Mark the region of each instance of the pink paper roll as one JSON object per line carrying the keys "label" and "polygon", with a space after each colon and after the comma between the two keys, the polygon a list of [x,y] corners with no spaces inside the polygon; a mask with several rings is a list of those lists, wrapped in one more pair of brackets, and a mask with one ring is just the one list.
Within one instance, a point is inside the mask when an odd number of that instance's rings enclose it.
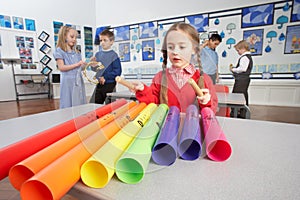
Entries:
{"label": "pink paper roll", "polygon": [[218,161],[224,161],[226,160],[230,157],[232,150],[230,143],[227,140],[220,126],[214,113],[210,108],[206,107],[201,109],[202,120],[204,135],[205,136],[206,150],[207,155],[211,160]]}

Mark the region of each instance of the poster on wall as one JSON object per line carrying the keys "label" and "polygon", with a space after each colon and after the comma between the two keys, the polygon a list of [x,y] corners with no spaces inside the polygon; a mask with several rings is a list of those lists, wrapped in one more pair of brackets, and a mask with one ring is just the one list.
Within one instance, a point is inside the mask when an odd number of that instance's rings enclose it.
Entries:
{"label": "poster on wall", "polygon": [[0,15],[0,27],[11,28],[12,28],[11,21],[11,17],[10,16]]}
{"label": "poster on wall", "polygon": [[21,61],[21,65],[22,63],[27,64],[33,63],[32,62],[32,52],[30,48],[19,48],[19,53]]}
{"label": "poster on wall", "polygon": [[295,25],[293,26],[287,26],[286,35],[285,48],[284,53],[287,54],[296,54],[300,53],[300,25]]}
{"label": "poster on wall", "polygon": [[24,48],[25,46],[25,40],[23,36],[16,36],[16,47],[19,48]]}
{"label": "poster on wall", "polygon": [[244,28],[258,26],[272,25],[273,24],[274,14],[274,4],[265,4],[267,5],[263,5],[248,7],[242,9],[242,18],[241,27]]}
{"label": "poster on wall", "polygon": [[300,21],[300,0],[293,0],[293,5],[291,15],[291,22],[293,22]]}
{"label": "poster on wall", "polygon": [[205,32],[207,29],[209,24],[208,15],[209,14],[201,14],[199,15],[187,16],[185,19],[185,21],[189,24],[190,24],[196,28],[198,32]]}
{"label": "poster on wall", "polygon": [[25,47],[28,48],[34,48],[34,39],[31,37],[25,37]]}
{"label": "poster on wall", "polygon": [[243,35],[243,39],[247,41],[249,44],[251,55],[262,55],[263,39],[263,29],[257,29],[255,30],[250,30],[244,31]]}
{"label": "poster on wall", "polygon": [[142,57],[143,61],[146,61],[155,60],[155,48],[154,44],[155,46],[154,40],[150,40],[146,41],[142,41]]}
{"label": "poster on wall", "polygon": [[25,19],[25,24],[26,30],[32,31],[36,31],[35,24],[35,20],[29,19]]}
{"label": "poster on wall", "polygon": [[114,28],[115,41],[122,41],[129,40],[130,38],[130,27],[128,26],[120,26],[122,27],[118,27]]}
{"label": "poster on wall", "polygon": [[58,35],[59,29],[60,31],[61,26],[63,26],[63,23],[61,22],[53,21],[54,35],[54,39],[55,47],[57,45]]}
{"label": "poster on wall", "polygon": [[13,15],[13,24],[15,29],[18,29],[23,30],[24,28],[23,18],[19,17],[14,17]]}
{"label": "poster on wall", "polygon": [[119,53],[120,61],[123,62],[129,62],[130,60],[130,43],[128,42],[124,43],[120,43],[119,46]]}
{"label": "poster on wall", "polygon": [[151,22],[147,22],[145,23],[139,24],[139,37],[140,39],[156,37],[158,36],[158,32],[157,23]]}

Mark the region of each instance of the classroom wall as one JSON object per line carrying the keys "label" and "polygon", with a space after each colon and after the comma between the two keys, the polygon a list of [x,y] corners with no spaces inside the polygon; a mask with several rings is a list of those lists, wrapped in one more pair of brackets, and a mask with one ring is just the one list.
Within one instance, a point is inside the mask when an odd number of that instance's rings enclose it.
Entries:
{"label": "classroom wall", "polygon": [[[95,15],[96,17],[95,0],[52,0],[47,1],[33,0],[21,1],[23,0],[0,0],[0,15],[12,16],[26,18],[35,20],[36,32],[21,30],[17,30],[13,28],[4,28],[0,27],[0,32],[2,32],[2,48],[0,45],[0,49],[2,58],[14,55],[10,52],[17,52],[13,39],[15,35],[29,35],[36,38],[35,42],[36,46],[34,50],[34,54],[33,62],[38,63],[44,54],[38,51],[43,43],[37,39],[40,33],[44,31],[50,34],[47,42],[52,48],[48,54],[53,59],[54,40],[54,34],[53,21],[57,21],[67,23],[74,25],[83,26],[96,27],[96,22]],[[0,101],[16,100],[11,66],[3,64],[3,70],[0,70],[0,84],[7,87],[1,87],[0,97]],[[56,69],[55,61],[52,59],[48,65],[53,69],[53,73],[59,73]],[[40,73],[42,66],[39,63],[36,70],[27,70],[27,73]],[[10,37],[12,43],[8,49],[5,45],[6,36]],[[18,71],[21,67],[19,65],[14,68]]]}

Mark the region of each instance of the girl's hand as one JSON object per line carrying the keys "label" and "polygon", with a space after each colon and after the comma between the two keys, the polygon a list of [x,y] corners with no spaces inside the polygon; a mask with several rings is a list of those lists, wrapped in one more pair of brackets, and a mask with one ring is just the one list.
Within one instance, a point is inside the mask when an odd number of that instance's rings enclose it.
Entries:
{"label": "girl's hand", "polygon": [[130,82],[134,85],[134,89],[130,89],[130,91],[135,93],[137,91],[143,91],[144,89],[144,84],[140,81],[132,81]]}
{"label": "girl's hand", "polygon": [[84,67],[87,63],[85,61],[81,60],[77,63],[77,67]]}
{"label": "girl's hand", "polygon": [[105,79],[102,75],[99,79],[99,83],[102,85],[106,84],[105,83]]}
{"label": "girl's hand", "polygon": [[200,97],[201,96],[197,96],[197,98],[201,104],[205,105],[210,101],[211,97],[211,96],[208,89],[204,88],[205,89],[201,89],[204,95]]}

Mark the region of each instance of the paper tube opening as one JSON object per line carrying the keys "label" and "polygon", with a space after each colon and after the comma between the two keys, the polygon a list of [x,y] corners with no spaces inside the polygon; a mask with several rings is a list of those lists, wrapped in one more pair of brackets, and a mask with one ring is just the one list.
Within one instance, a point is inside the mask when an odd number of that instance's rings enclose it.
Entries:
{"label": "paper tube opening", "polygon": [[185,160],[193,160],[198,159],[201,153],[201,147],[199,143],[195,140],[191,139],[186,139],[186,140],[182,142],[179,146],[178,151],[180,152],[178,152],[181,158]]}
{"label": "paper tube opening", "polygon": [[207,154],[209,158],[215,161],[224,161],[228,159],[230,157],[231,153],[232,150],[230,145],[227,141],[223,140],[216,140],[208,145],[207,150]]}
{"label": "paper tube opening", "polygon": [[157,145],[153,148],[152,157],[153,161],[158,164],[161,165],[168,166],[174,163],[176,159],[177,156],[176,151],[172,146],[166,143],[162,143]]}
{"label": "paper tube opening", "polygon": [[141,181],[144,176],[144,170],[142,166],[139,162],[134,159],[130,158],[125,158],[120,160],[119,160],[116,165],[116,174],[119,179],[124,182],[130,184],[135,184]]}
{"label": "paper tube opening", "polygon": [[101,188],[105,186],[108,182],[109,181],[108,172],[106,168],[102,164],[97,161],[88,161],[83,164],[81,168],[81,178],[84,183],[88,186],[95,188]]}
{"label": "paper tube opening", "polygon": [[34,176],[34,172],[33,172],[25,166],[23,165],[16,165],[12,167],[9,172],[9,179],[12,186],[18,190],[20,190],[22,185],[25,181],[29,179],[33,176]]}
{"label": "paper tube opening", "polygon": [[37,180],[29,180],[23,184],[20,191],[21,197],[24,200],[33,200],[31,199],[38,200],[50,200],[54,199],[51,192],[47,186],[43,183]]}

